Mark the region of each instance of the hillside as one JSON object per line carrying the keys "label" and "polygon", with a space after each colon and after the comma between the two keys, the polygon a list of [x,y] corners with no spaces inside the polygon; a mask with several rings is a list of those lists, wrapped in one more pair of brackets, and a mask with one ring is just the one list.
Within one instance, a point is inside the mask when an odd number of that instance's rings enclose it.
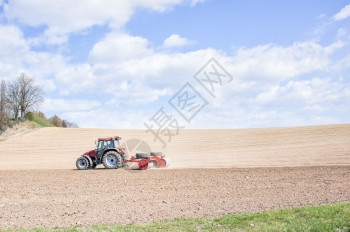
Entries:
{"label": "hillside", "polygon": [[[57,128],[51,127],[38,129],[0,142],[0,170],[17,169],[75,169],[75,159],[85,151],[95,148],[95,138],[118,135],[123,137],[123,142],[128,141],[128,148],[132,147],[132,142],[141,142],[138,140],[130,141],[130,139],[144,139],[150,146],[152,151],[162,151],[171,159],[173,168],[204,167],[256,167],[333,165],[350,165],[350,124],[332,125],[282,128],[256,129],[198,130],[181,130],[179,135],[174,137],[172,142],[163,150],[160,143],[155,142],[151,133],[147,133],[143,130],[86,129],[78,128]],[[136,153],[137,148],[130,153]]]}

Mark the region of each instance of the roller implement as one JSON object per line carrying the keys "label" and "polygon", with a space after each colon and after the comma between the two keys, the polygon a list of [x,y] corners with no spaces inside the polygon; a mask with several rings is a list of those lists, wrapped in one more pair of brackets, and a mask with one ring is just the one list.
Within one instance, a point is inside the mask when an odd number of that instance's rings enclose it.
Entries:
{"label": "roller implement", "polygon": [[169,162],[161,152],[137,153],[129,158],[126,153],[124,148],[120,147],[120,143],[121,137],[117,136],[113,136],[115,137],[100,138],[97,140],[97,144],[96,149],[92,150],[86,152],[82,155],[76,160],[76,166],[78,170],[94,169],[98,165],[103,164],[106,169],[115,169],[124,167],[129,169],[140,170],[145,170],[149,167],[164,168],[169,165]]}

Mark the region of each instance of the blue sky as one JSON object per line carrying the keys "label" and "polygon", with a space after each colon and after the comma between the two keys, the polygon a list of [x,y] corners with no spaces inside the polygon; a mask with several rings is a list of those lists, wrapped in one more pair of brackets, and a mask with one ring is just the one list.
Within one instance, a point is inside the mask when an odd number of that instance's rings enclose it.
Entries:
{"label": "blue sky", "polygon": [[[43,87],[45,100],[39,108],[48,116],[56,114],[83,127],[126,128],[145,128],[145,124],[162,108],[186,128],[239,128],[293,126],[338,123],[349,123],[350,107],[350,0],[324,1],[264,1],[182,0],[108,1],[78,0],[74,1],[62,0],[57,2],[38,0],[0,0],[0,78],[8,81],[17,77],[20,72],[27,72]],[[186,121],[168,102],[188,82],[208,103],[190,121]],[[224,82],[216,91],[213,98],[193,77],[212,57],[232,78],[232,82]]]}

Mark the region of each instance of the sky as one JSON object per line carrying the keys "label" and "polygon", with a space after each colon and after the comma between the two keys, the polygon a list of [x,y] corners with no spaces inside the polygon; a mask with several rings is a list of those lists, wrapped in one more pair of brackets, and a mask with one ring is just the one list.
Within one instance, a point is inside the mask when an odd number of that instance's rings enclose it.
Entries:
{"label": "sky", "polygon": [[157,129],[168,128],[260,128],[349,123],[350,105],[350,0],[293,0],[281,1],[237,0],[233,1],[219,0],[99,0],[52,1],[44,0],[0,0],[0,79],[11,81],[24,72],[33,77],[43,90],[44,102],[37,108],[49,117],[55,114],[82,127],[93,128]]}

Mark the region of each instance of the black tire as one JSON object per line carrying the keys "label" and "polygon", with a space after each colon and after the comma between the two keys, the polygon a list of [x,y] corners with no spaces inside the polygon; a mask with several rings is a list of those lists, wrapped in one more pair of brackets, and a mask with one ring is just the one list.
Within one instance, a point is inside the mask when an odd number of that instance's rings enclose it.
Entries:
{"label": "black tire", "polygon": [[150,155],[153,156],[161,156],[164,154],[161,152],[151,152]]}
{"label": "black tire", "polygon": [[136,159],[147,159],[151,156],[149,154],[145,153],[136,153]]}
{"label": "black tire", "polygon": [[93,164],[91,166],[92,169],[95,169],[97,165],[93,160]]}
{"label": "black tire", "polygon": [[78,170],[84,170],[88,169],[89,165],[89,161],[84,157],[82,157],[82,156],[78,158],[76,162],[76,166]]}
{"label": "black tire", "polygon": [[115,151],[108,151],[103,157],[102,162],[106,169],[115,169],[121,167],[122,167],[123,163],[121,156]]}

